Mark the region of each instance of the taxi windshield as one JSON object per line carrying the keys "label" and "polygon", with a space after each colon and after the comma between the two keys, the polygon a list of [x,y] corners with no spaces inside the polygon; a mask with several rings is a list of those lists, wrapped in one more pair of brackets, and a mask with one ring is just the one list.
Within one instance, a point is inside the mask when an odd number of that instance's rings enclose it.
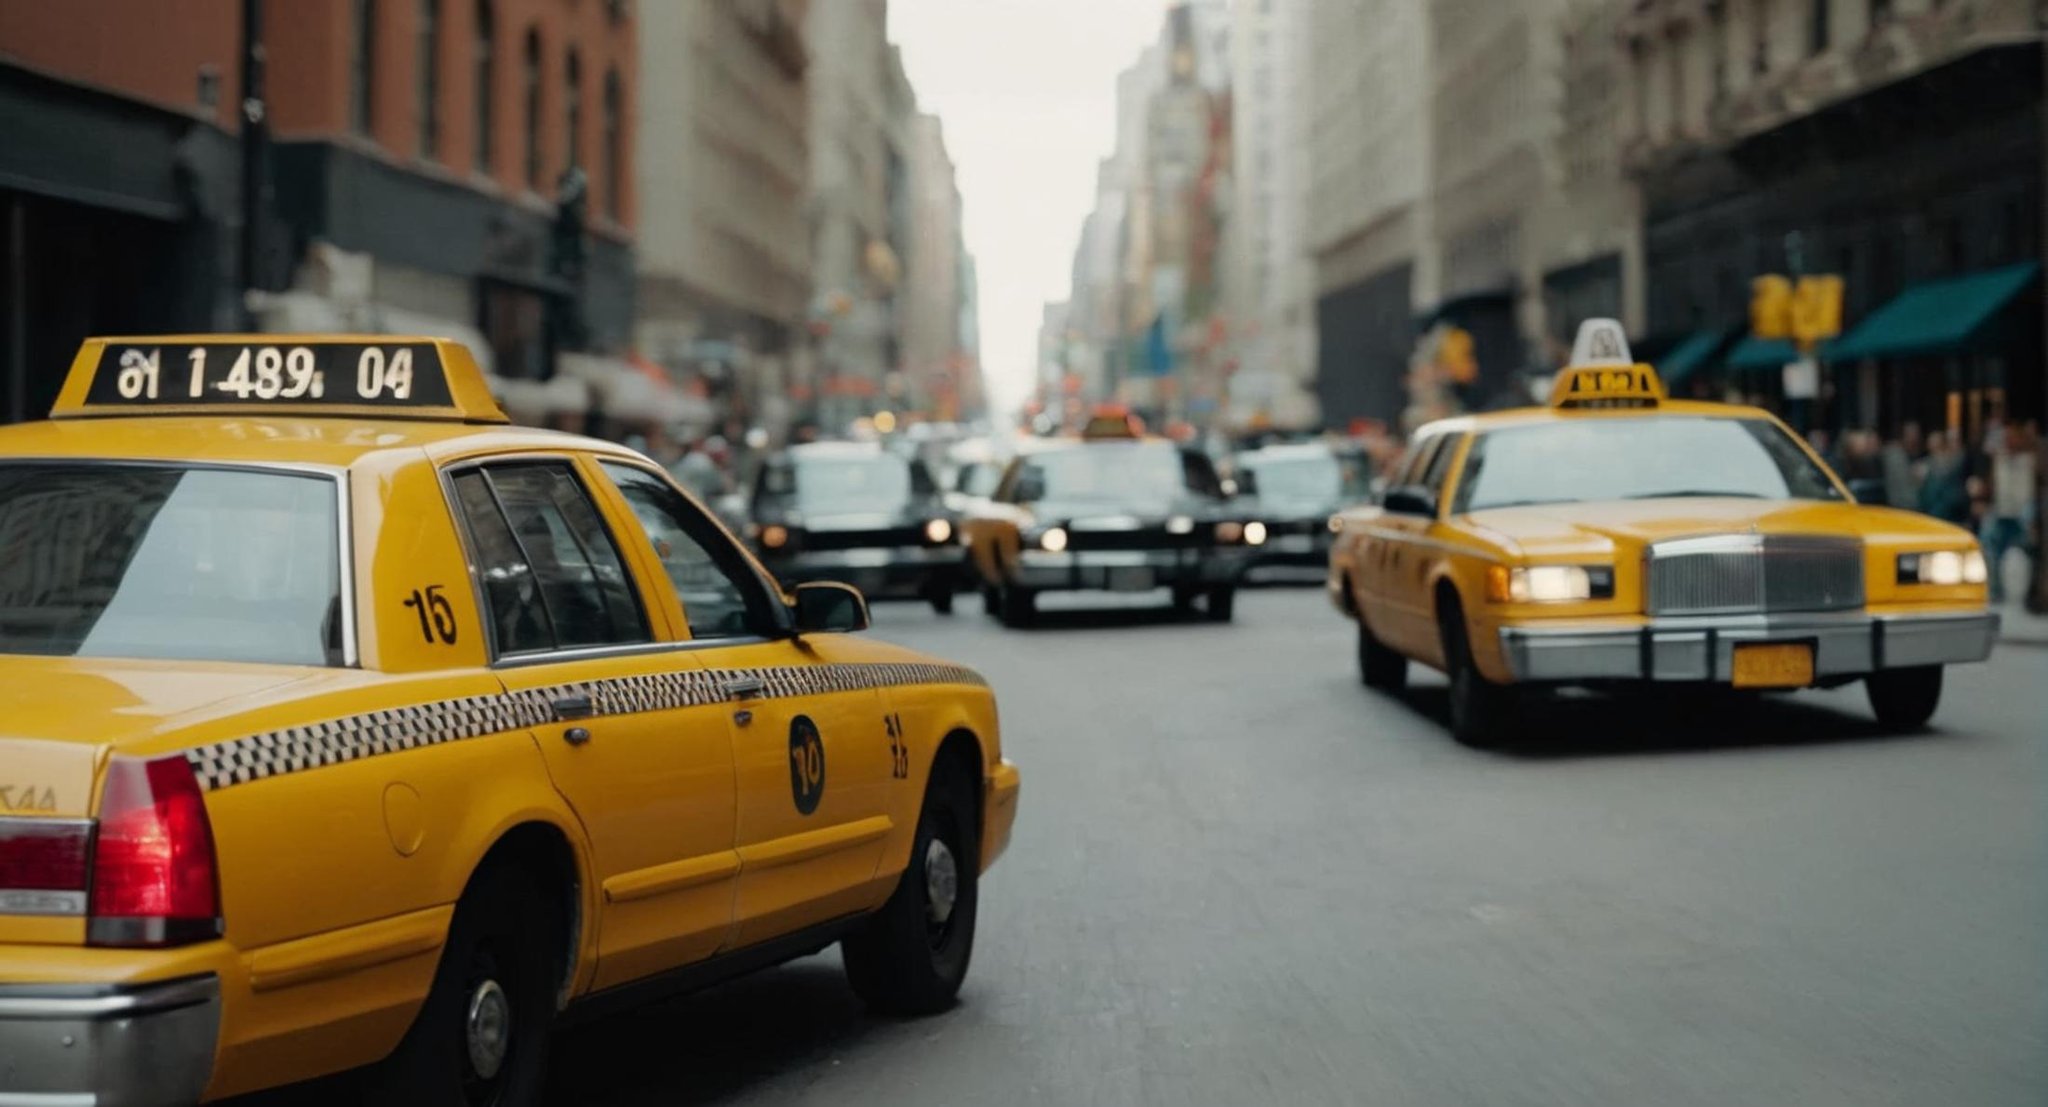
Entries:
{"label": "taxi windshield", "polygon": [[1480,435],[1471,449],[1457,495],[1456,509],[1461,512],[1522,505],[1636,499],[1721,496],[1766,499],[1840,500],[1839,489],[1787,434],[1767,420],[1667,415],[1641,418],[1577,420],[1496,430]]}
{"label": "taxi windshield", "polygon": [[793,494],[798,507],[808,512],[893,512],[907,507],[914,497],[931,494],[928,480],[919,480],[919,467],[904,458],[886,453],[872,456],[798,457],[793,468]]}
{"label": "taxi windshield", "polygon": [[1023,466],[1026,479],[1036,473],[1040,494],[1032,498],[1045,500],[1099,502],[1139,508],[1156,506],[1185,497],[1191,490],[1211,497],[1219,495],[1212,467],[1164,442],[1098,443],[1040,453]]}
{"label": "taxi windshield", "polygon": [[267,471],[111,463],[37,462],[0,465],[0,653],[64,656],[184,659],[335,665],[342,664],[336,481],[323,476]]}
{"label": "taxi windshield", "polygon": [[1244,467],[1253,474],[1257,493],[1261,498],[1277,501],[1329,504],[1339,500],[1345,491],[1345,475],[1334,455],[1324,454],[1305,454],[1296,457],[1247,460]]}

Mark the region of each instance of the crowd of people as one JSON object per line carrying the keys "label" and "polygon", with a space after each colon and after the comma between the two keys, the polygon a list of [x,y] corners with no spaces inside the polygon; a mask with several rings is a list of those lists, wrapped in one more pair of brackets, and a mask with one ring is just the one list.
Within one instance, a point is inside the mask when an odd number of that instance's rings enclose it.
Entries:
{"label": "crowd of people", "polygon": [[2007,597],[2005,566],[2008,556],[2017,553],[2027,566],[2028,606],[2037,611],[2048,605],[2040,580],[2045,495],[2048,485],[2048,447],[2034,421],[1993,420],[1975,441],[1945,429],[1926,434],[1917,423],[1906,423],[1897,437],[1885,442],[1874,430],[1862,429],[1846,432],[1837,443],[1824,431],[1810,431],[1809,442],[1862,499],[1915,510],[1969,528],[1980,539],[1992,571],[1990,586],[1992,602],[2003,603]]}

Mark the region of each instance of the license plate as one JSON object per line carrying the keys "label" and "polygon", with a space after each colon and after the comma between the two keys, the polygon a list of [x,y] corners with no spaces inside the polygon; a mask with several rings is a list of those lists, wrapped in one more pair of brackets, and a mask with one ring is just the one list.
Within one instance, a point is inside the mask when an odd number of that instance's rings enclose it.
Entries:
{"label": "license plate", "polygon": [[1149,568],[1138,567],[1134,568],[1114,568],[1109,570],[1107,577],[1108,590],[1122,592],[1134,592],[1149,591],[1155,587],[1154,575]]}
{"label": "license plate", "polygon": [[1733,652],[1732,683],[1736,688],[1771,688],[1804,687],[1813,684],[1815,672],[1813,646],[1804,643],[1736,645]]}

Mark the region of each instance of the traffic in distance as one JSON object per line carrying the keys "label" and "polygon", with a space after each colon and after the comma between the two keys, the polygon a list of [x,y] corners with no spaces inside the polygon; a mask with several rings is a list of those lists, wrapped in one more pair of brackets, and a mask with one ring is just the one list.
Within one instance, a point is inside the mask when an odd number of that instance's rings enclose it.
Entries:
{"label": "traffic in distance", "polygon": [[1671,400],[1610,320],[1586,323],[1547,404],[1422,426],[1375,490],[1366,452],[1320,443],[1256,444],[1223,459],[1104,406],[1077,433],[916,450],[894,441],[803,442],[766,455],[747,482],[740,535],[639,452],[604,441],[509,426],[467,351],[446,339],[236,336],[92,339],[81,348],[49,420],[0,429],[0,529],[23,543],[0,610],[0,756],[11,784],[0,819],[0,1102],[184,1104],[353,1071],[374,1095],[466,1103],[536,1103],[553,1029],[839,945],[849,985],[876,1012],[917,1016],[947,1009],[969,968],[983,875],[1008,845],[1020,794],[987,680],[970,668],[867,638],[867,591],[948,612],[966,591],[1004,628],[1032,627],[1042,596],[1085,605],[1141,597],[1221,623],[1259,570],[1319,562],[1330,600],[1356,627],[1358,672],[1375,692],[1399,692],[1414,661],[1448,674],[1451,734],[1474,747],[1515,742],[1526,705],[1554,689],[1656,686],[1744,694],[1862,683],[1883,726],[1915,727],[1936,711],[1946,666],[1985,660],[1997,633],[1983,554],[1966,530],[1901,510],[1863,505],[1813,451],[1761,409]]}
{"label": "traffic in distance", "polygon": [[785,590],[711,515],[643,456],[608,442],[509,426],[467,350],[444,340],[265,335],[95,339],[83,344],[49,420],[0,429],[0,531],[10,536],[0,619],[0,759],[9,786],[0,813],[0,1103],[187,1104],[361,1068],[367,1096],[393,1102],[535,1104],[553,1027],[840,945],[849,986],[876,1012],[910,1015],[943,1010],[965,978],[974,941],[980,876],[1007,846],[1019,792],[987,683],[972,669],[869,639],[866,601],[847,584],[810,581]]}

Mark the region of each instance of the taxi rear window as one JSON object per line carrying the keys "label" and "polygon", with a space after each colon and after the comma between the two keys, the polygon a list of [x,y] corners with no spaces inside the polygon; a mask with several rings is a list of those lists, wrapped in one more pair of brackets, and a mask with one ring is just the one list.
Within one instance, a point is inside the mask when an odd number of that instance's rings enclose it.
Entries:
{"label": "taxi rear window", "polygon": [[209,660],[329,666],[344,663],[338,527],[338,482],[329,476],[278,471],[113,463],[26,462],[0,464],[0,654]]}

